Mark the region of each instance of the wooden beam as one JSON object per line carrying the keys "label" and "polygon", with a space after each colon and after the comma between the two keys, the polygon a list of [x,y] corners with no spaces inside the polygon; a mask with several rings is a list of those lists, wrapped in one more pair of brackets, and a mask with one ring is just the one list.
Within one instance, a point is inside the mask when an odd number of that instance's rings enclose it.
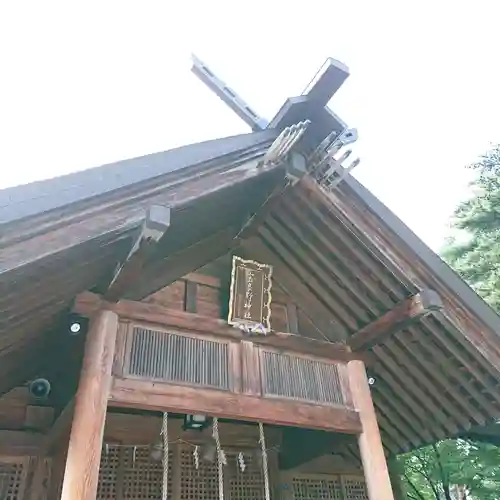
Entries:
{"label": "wooden beam", "polygon": [[211,159],[204,167],[200,164],[183,170],[182,177],[177,171],[165,176],[158,176],[156,182],[140,192],[128,189],[122,190],[123,194],[105,205],[105,210],[101,210],[102,204],[88,208],[78,209],[79,203],[71,214],[67,209],[56,210],[48,222],[42,221],[46,214],[41,214],[42,220],[40,224],[34,224],[31,219],[15,224],[11,232],[2,237],[2,257],[0,273],[10,270],[58,253],[69,248],[106,234],[114,239],[129,229],[133,230],[139,226],[144,216],[144,212],[152,203],[178,207],[195,199],[205,197],[228,188],[234,187],[258,177],[271,175],[281,166],[273,165],[262,168],[257,168],[259,152],[249,151],[242,154],[232,154],[223,160],[219,157]]}
{"label": "wooden beam", "polygon": [[181,278],[187,274],[194,271],[218,258],[236,248],[240,245],[240,241],[234,239],[238,229],[234,227],[228,227],[196,243],[184,250],[173,254],[146,267],[140,279],[135,287],[126,293],[125,298],[135,300],[141,300],[151,294]]}
{"label": "wooden beam", "polygon": [[168,309],[160,305],[147,303],[123,300],[116,304],[107,304],[97,295],[90,292],[86,292],[77,296],[74,304],[73,311],[84,316],[91,316],[105,306],[116,312],[121,319],[136,320],[169,327],[176,327],[183,330],[206,333],[236,340],[249,340],[255,344],[282,349],[303,354],[307,354],[323,358],[345,362],[355,359],[365,359],[366,353],[352,353],[349,347],[342,343],[335,343],[313,339],[294,334],[279,332],[273,332],[267,335],[261,335],[249,336],[238,329],[229,326],[226,321],[175,310]]}
{"label": "wooden beam", "polygon": [[401,302],[394,307],[379,318],[366,326],[352,335],[348,342],[353,351],[365,350],[377,344],[383,343],[388,337],[405,328],[424,317],[442,308],[442,303],[437,293],[432,290],[423,290],[417,294]]}
{"label": "wooden beam", "polygon": [[37,456],[41,454],[44,435],[41,433],[23,431],[7,430],[0,430],[0,455],[11,456]]}
{"label": "wooden beam", "polygon": [[365,477],[369,500],[394,500],[388,469],[376,416],[364,364],[360,361],[352,361],[347,365],[354,406],[358,410],[362,427],[362,433],[358,436],[358,441]]}
{"label": "wooden beam", "polygon": [[283,197],[282,195],[289,189],[290,183],[286,178],[284,181],[274,188],[257,212],[252,215],[244,224],[236,237],[241,240],[256,235],[258,229],[275,206],[280,202]]}
{"label": "wooden beam", "polygon": [[113,302],[117,302],[134,284],[140,277],[143,268],[154,252],[153,251],[157,246],[158,242],[163,238],[170,225],[170,208],[157,205],[153,205],[146,211],[146,216],[139,233],[125,261],[116,271],[105,293],[106,300]]}
{"label": "wooden beam", "polygon": [[61,412],[49,431],[46,436],[44,442],[44,454],[50,455],[58,445],[63,437],[69,433],[71,428],[73,417],[75,404],[75,400],[73,398]]}
{"label": "wooden beam", "polygon": [[122,379],[114,378],[110,399],[110,405],[146,410],[161,411],[166,410],[179,413],[194,413],[246,421],[259,421],[270,424],[328,430],[356,435],[361,429],[357,411],[331,406],[322,406],[286,400],[257,397],[224,391],[175,385],[130,379]]}
{"label": "wooden beam", "polygon": [[112,378],[111,374],[118,324],[118,318],[115,312],[107,310],[101,310],[94,318],[86,340],[85,351],[80,379],[75,401],[74,415],[71,430],[62,491],[61,500],[92,500],[96,498],[103,435],[110,387]]}
{"label": "wooden beam", "polygon": [[290,333],[295,334],[299,334],[299,329],[298,310],[297,305],[291,302],[287,302],[286,306],[287,328]]}

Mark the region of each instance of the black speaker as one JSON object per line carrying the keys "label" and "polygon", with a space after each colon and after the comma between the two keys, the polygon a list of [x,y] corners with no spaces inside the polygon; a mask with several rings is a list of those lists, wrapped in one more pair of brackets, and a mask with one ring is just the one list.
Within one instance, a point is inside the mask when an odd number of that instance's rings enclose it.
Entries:
{"label": "black speaker", "polygon": [[51,390],[51,386],[50,382],[46,379],[42,378],[38,378],[29,383],[29,391],[32,396],[37,399],[46,399],[49,395]]}

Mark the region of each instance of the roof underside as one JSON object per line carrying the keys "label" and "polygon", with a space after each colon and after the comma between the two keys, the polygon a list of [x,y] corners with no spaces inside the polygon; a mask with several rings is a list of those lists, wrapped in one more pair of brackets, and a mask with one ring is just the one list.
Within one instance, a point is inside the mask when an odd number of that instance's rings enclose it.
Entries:
{"label": "roof underside", "polygon": [[[267,218],[259,230],[259,238],[249,241],[247,247],[255,257],[275,265],[274,275],[281,285],[303,308],[331,340],[345,339],[389,310],[404,299],[427,287],[439,291],[445,304],[444,312],[427,317],[414,326],[398,333],[382,344],[372,348],[368,371],[376,379],[372,391],[385,444],[391,451],[405,450],[449,436],[454,436],[466,429],[494,421],[500,414],[499,370],[492,360],[499,343],[494,332],[483,336],[487,330],[484,325],[471,325],[471,316],[466,322],[455,313],[457,298],[436,275],[427,269],[417,255],[398,241],[396,235],[385,228],[383,222],[366,212],[364,204],[345,186],[334,196],[324,194],[311,182],[302,182],[297,188],[289,192]],[[487,360],[472,342],[487,344],[491,355]],[[328,324],[318,324],[317,317],[328,318]],[[471,315],[461,304],[462,315]]]}
{"label": "roof underside", "polygon": [[[496,334],[500,319],[390,212],[351,177],[333,194],[326,194],[307,176],[296,186],[286,190],[254,235],[243,243],[244,253],[273,265],[275,278],[326,337],[333,341],[345,339],[417,291],[431,287],[442,296],[445,311],[424,319],[371,350],[370,374],[377,380],[372,390],[385,446],[394,453],[491,423],[500,417],[500,343]],[[124,260],[147,206],[153,203],[172,206],[172,223],[160,253],[166,258],[143,272],[145,277],[129,295],[139,299],[210,261],[228,253],[243,222],[262,205],[272,191],[283,181],[283,170],[255,171],[255,161],[265,153],[274,136],[270,131],[207,143],[204,157],[200,144],[177,150],[182,160],[171,152],[124,162],[122,173],[119,164],[71,176],[68,185],[84,184],[74,191],[61,188],[61,179],[0,192],[0,243],[4,248],[0,262],[0,392],[30,377],[41,360],[52,360],[59,319],[70,306],[75,295],[89,289],[104,290],[118,262]],[[60,188],[71,198],[69,205],[53,199]],[[112,180],[119,173],[121,181]]]}

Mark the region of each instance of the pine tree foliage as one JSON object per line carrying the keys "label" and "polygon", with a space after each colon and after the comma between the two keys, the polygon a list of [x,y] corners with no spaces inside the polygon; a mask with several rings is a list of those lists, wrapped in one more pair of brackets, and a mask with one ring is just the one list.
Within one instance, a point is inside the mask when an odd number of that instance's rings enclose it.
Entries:
{"label": "pine tree foliage", "polygon": [[496,310],[500,312],[500,144],[490,150],[477,162],[469,166],[477,172],[477,177],[473,183],[473,196],[459,205],[455,212],[453,223],[453,227],[465,235],[465,242],[459,242],[457,238],[449,240],[442,257]]}
{"label": "pine tree foliage", "polygon": [[[472,196],[457,207],[451,225],[459,236],[449,240],[443,253],[443,258],[500,314],[500,145],[496,145],[468,168],[475,170],[476,177],[472,185]],[[500,448],[488,443],[474,443],[460,439],[443,441],[399,457],[404,473],[403,480],[409,500],[500,500]]]}

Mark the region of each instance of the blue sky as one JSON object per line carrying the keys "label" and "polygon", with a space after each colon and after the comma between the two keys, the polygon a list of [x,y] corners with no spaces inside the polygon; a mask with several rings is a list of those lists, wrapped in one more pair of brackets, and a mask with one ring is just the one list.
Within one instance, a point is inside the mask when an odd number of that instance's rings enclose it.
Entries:
{"label": "blue sky", "polygon": [[435,250],[441,245],[449,217],[458,201],[466,195],[470,173],[463,167],[500,138],[500,72],[498,68],[500,1],[457,2],[452,0],[407,2],[393,0],[336,2],[270,2],[188,1],[174,7],[170,2],[92,1],[78,3],[49,1],[2,2],[0,6],[0,187],[6,187],[202,140],[249,131],[246,126],[189,72],[191,51],[204,60],[261,114],[271,119],[286,97],[299,94],[328,55],[341,60],[351,69],[351,76],[329,105],[351,126],[357,127],[361,137],[355,149],[362,161],[354,174]]}

